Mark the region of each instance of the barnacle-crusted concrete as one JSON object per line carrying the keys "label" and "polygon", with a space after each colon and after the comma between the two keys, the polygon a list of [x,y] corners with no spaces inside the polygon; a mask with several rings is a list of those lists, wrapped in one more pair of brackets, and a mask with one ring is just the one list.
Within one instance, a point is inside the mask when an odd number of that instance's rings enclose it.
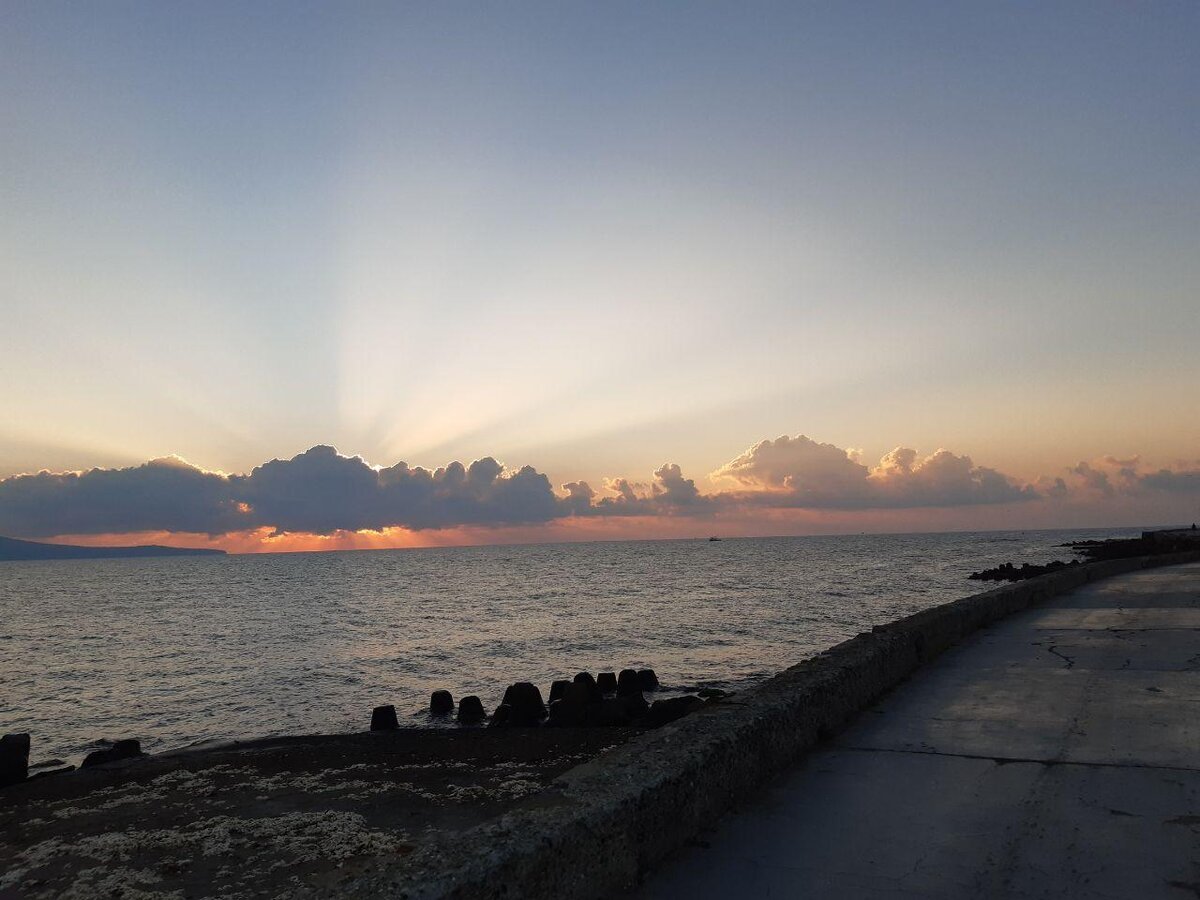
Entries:
{"label": "barnacle-crusted concrete", "polygon": [[537,803],[547,784],[561,773],[635,734],[632,729],[410,729],[387,732],[266,739],[126,761],[18,784],[0,791],[0,895],[24,898],[197,898],[304,897],[354,872],[403,867],[416,851],[438,839],[451,843],[464,832],[522,802]]}
{"label": "barnacle-crusted concrete", "polygon": [[536,807],[520,808],[458,836],[456,842],[424,848],[402,868],[385,865],[342,879],[331,891],[336,895],[417,898],[591,898],[613,896],[636,885],[657,863],[790,766],[819,741],[838,732],[855,714],[890,690],[925,663],[977,629],[1094,580],[1151,567],[1200,560],[1200,552],[1092,563],[961,599],[875,629],[781,673],[756,690],[701,711],[565,773],[549,786]]}

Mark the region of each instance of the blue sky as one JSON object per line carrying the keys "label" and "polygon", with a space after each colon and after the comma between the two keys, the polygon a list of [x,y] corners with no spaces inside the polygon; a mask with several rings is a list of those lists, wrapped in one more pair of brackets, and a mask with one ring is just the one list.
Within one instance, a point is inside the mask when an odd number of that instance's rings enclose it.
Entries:
{"label": "blue sky", "polygon": [[703,477],[763,438],[801,431],[876,458],[897,445],[952,449],[1028,479],[1101,454],[1139,454],[1162,465],[1199,456],[1194,386],[1200,373],[1197,238],[1200,232],[1199,8],[1194,4],[448,4],[429,9],[388,4],[7,4],[0,42],[1,266],[0,473],[133,464],[170,453],[231,473],[323,443],[377,462],[434,465],[492,455],[566,480],[647,473],[668,459]]}

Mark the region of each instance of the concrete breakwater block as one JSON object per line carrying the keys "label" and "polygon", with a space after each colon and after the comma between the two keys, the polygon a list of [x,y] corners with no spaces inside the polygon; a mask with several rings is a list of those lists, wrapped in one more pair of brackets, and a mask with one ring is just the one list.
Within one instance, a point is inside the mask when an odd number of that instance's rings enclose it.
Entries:
{"label": "concrete breakwater block", "polygon": [[538,725],[547,718],[547,710],[540,691],[532,682],[518,682],[506,689],[503,701],[494,714],[491,724],[495,726],[509,726],[526,727]]}
{"label": "concrete breakwater block", "polygon": [[31,741],[29,733],[4,734],[0,739],[0,786],[5,786],[17,783],[25,780],[28,774],[28,763]]}
{"label": "concrete breakwater block", "polygon": [[434,716],[446,716],[454,713],[455,705],[452,695],[449,691],[443,690],[437,690],[432,693],[429,708],[429,713]]}
{"label": "concrete breakwater block", "polygon": [[[447,690],[438,690],[431,693],[428,709],[429,715],[436,718],[454,717],[460,725],[478,725],[485,722],[494,727],[532,727],[547,723],[551,725],[581,727],[630,725],[642,721],[650,707],[642,693],[661,688],[654,669],[629,669],[621,670],[620,675],[611,672],[601,673],[598,678],[585,671],[577,673],[572,680],[556,679],[550,685],[547,703],[537,685],[529,681],[512,683],[505,691],[503,699],[490,718],[479,697],[473,695],[463,698],[456,711],[453,695]],[[399,725],[395,706],[389,705],[374,708],[371,720],[371,731],[398,729]]]}
{"label": "concrete breakwater block", "polygon": [[641,679],[636,671],[631,669],[622,670],[618,677],[617,694],[617,699],[623,702],[631,718],[636,718],[646,712],[648,705],[643,696]]}
{"label": "concrete breakwater block", "polygon": [[625,669],[620,672],[617,681],[617,685],[616,692],[618,696],[630,696],[634,694],[640,694],[642,689],[640,680],[636,671],[632,669]]}
{"label": "concrete breakwater block", "polygon": [[586,724],[586,717],[589,704],[585,701],[581,703],[576,697],[569,698],[561,698],[554,701],[549,705],[549,724],[553,726],[578,727]]}
{"label": "concrete breakwater block", "polygon": [[589,672],[581,672],[576,674],[573,680],[574,684],[579,685],[586,693],[585,695],[587,702],[594,702],[598,703],[603,697],[603,693],[596,679]]}
{"label": "concrete breakwater block", "polygon": [[141,750],[139,741],[135,739],[123,739],[115,742],[112,747],[91,752],[84,759],[81,765],[82,768],[123,760],[141,757],[146,755]]}
{"label": "concrete breakwater block", "polygon": [[486,719],[487,713],[479,697],[474,695],[469,695],[462,698],[459,703],[457,715],[457,719],[460,724],[469,725],[479,724]]}
{"label": "concrete breakwater block", "polygon": [[370,731],[394,730],[399,728],[395,706],[391,704],[375,707],[372,712]]}
{"label": "concrete breakwater block", "polygon": [[551,685],[548,698],[548,703],[552,704],[563,697],[567,689],[571,682],[566,680],[554,680]]}

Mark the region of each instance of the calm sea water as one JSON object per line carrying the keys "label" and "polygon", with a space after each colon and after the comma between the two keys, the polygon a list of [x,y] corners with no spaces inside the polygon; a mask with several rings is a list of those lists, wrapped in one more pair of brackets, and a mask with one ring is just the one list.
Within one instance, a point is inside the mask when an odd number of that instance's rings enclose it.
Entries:
{"label": "calm sea water", "polygon": [[755,682],[871,626],[987,587],[965,579],[969,571],[1003,562],[1071,558],[1058,544],[1071,539],[1134,535],[1136,530],[1085,530],[608,543],[160,559],[0,563],[0,732],[31,731],[35,760],[56,757],[72,760],[106,740],[137,736],[151,752],[209,739],[365,729],[373,705],[392,702],[414,726],[427,722],[422,712],[433,689],[479,694],[490,711],[509,682],[532,679],[545,689],[553,678],[626,667],[654,667],[665,685],[681,689],[707,684],[737,688]]}

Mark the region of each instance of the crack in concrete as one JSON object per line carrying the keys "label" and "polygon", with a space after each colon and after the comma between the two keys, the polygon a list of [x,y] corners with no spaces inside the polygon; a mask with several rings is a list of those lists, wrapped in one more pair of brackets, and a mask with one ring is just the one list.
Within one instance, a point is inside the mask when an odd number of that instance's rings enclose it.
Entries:
{"label": "crack in concrete", "polygon": [[1056,645],[1052,645],[1047,648],[1047,652],[1063,660],[1066,664],[1064,669],[1069,669],[1073,668],[1075,662],[1073,657],[1067,655],[1059,651]]}
{"label": "crack in concrete", "polygon": [[1196,815],[1180,815],[1164,821],[1164,824],[1182,825],[1192,827],[1200,825],[1200,816]]}
{"label": "crack in concrete", "polygon": [[1200,898],[1200,883],[1196,882],[1186,882],[1178,880],[1168,880],[1165,882],[1169,887],[1192,892],[1196,897]]}
{"label": "crack in concrete", "polygon": [[926,750],[897,748],[850,746],[841,745],[829,748],[833,751],[848,751],[868,753],[872,752],[945,757],[987,761],[1000,765],[1023,763],[1041,765],[1049,767],[1060,766],[1070,766],[1106,769],[1141,769],[1161,771],[1174,771],[1200,774],[1200,768],[1195,767],[1133,763],[1081,761],[1047,758],[995,756],[983,754],[955,753],[930,749]]}

